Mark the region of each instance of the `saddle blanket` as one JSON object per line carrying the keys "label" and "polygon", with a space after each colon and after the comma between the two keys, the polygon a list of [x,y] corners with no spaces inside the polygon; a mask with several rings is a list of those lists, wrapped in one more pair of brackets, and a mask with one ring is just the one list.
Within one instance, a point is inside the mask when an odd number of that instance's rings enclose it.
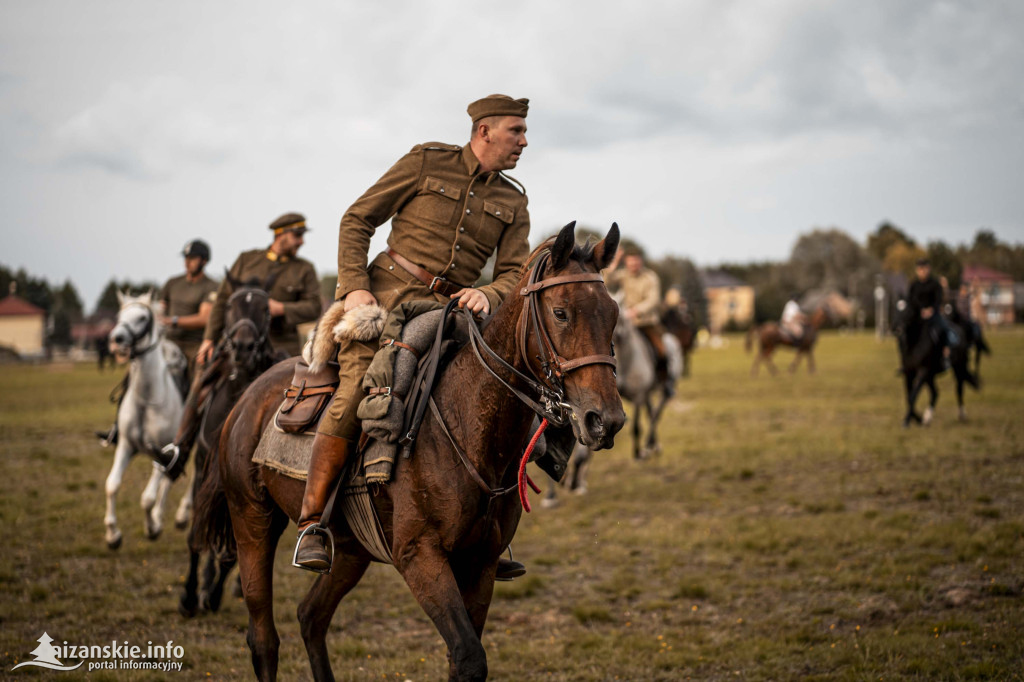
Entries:
{"label": "saddle blanket", "polygon": [[[314,433],[289,434],[278,429],[272,419],[263,433],[252,459],[254,463],[262,464],[287,476],[299,480],[306,480],[311,459]],[[347,484],[353,486],[363,485],[371,483],[389,483],[394,462],[395,449],[393,445],[372,440],[361,453],[362,459],[361,475],[354,476]]]}

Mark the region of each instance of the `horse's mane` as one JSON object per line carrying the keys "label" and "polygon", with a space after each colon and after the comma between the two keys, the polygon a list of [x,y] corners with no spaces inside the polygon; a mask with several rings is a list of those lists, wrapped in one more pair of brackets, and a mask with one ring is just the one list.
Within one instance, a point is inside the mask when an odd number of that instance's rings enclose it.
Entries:
{"label": "horse's mane", "polygon": [[[521,279],[525,277],[533,266],[539,256],[551,249],[557,239],[557,235],[548,238],[536,247],[520,268],[519,274]],[[592,260],[594,249],[597,243],[589,239],[584,245],[575,244],[570,259],[578,261],[581,266],[585,265]]]}

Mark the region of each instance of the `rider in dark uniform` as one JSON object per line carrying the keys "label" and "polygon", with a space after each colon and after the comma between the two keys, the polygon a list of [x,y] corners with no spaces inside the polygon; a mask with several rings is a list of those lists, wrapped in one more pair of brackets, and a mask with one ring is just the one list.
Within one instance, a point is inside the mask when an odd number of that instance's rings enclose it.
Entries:
{"label": "rider in dark uniform", "polygon": [[944,297],[944,291],[940,282],[931,274],[930,263],[926,257],[917,261],[915,270],[917,279],[909,287],[907,302],[915,320],[920,319],[924,330],[934,334],[936,340],[943,348],[944,357],[948,358],[950,346],[955,346],[960,340],[941,313]]}

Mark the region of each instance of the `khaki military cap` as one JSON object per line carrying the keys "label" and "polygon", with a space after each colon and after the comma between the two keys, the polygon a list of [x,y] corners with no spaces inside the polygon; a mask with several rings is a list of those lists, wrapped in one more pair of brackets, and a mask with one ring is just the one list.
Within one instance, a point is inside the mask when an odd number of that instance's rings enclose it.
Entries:
{"label": "khaki military cap", "polygon": [[277,235],[287,231],[295,231],[304,232],[309,229],[306,225],[306,219],[302,214],[296,213],[286,213],[278,218],[268,226]]}
{"label": "khaki military cap", "polygon": [[525,98],[514,99],[506,95],[494,94],[478,100],[470,104],[466,109],[474,123],[479,120],[492,116],[517,116],[525,118],[527,116],[529,99]]}

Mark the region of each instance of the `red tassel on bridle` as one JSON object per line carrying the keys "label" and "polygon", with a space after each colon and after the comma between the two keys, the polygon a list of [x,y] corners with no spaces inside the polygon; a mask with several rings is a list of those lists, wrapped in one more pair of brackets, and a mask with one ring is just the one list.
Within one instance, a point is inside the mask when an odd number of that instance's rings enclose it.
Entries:
{"label": "red tassel on bridle", "polygon": [[540,437],[548,425],[548,419],[543,419],[540,424],[539,428],[533,436],[524,452],[519,468],[518,475],[518,480],[519,484],[518,488],[520,500],[525,511],[529,513],[531,509],[526,488],[527,483],[535,493],[541,493],[542,491],[532,480],[526,472],[526,466],[535,447]]}

